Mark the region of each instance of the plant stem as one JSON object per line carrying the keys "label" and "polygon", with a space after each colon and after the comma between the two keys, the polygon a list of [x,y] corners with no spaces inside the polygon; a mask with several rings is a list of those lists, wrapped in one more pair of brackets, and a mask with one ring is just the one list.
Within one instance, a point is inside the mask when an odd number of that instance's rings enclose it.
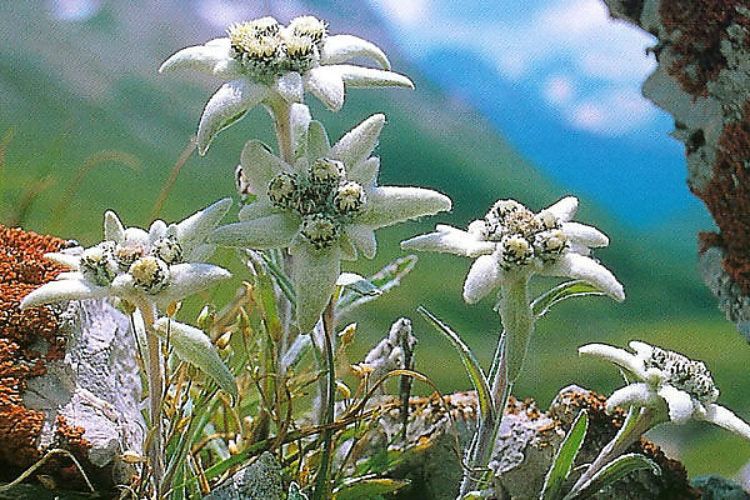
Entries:
{"label": "plant stem", "polygon": [[651,408],[645,407],[637,411],[631,411],[617,434],[600,452],[596,459],[580,477],[576,482],[569,493],[565,498],[574,498],[577,493],[586,486],[589,481],[605,466],[623,453],[647,431],[660,422],[658,414]]}
{"label": "plant stem", "polygon": [[326,427],[322,434],[323,446],[321,453],[321,457],[313,500],[326,499],[330,497],[329,472],[333,429],[330,427],[334,420],[335,402],[335,385],[336,379],[332,338],[335,318],[334,317],[334,305],[335,301],[333,296],[323,314],[324,338],[327,358],[328,378],[327,408],[324,424]]}
{"label": "plant stem", "polygon": [[161,400],[163,389],[160,340],[153,330],[156,314],[155,305],[146,301],[139,301],[136,305],[144,321],[146,338],[148,349],[148,370],[150,415],[152,435],[149,453],[157,498],[159,498],[161,493],[163,473],[162,457],[163,453],[161,414]]}
{"label": "plant stem", "polygon": [[[503,419],[511,388],[520,371],[534,326],[533,317],[528,295],[528,277],[523,275],[514,280],[509,280],[503,289],[498,305],[503,329],[490,370],[490,376],[493,380],[492,385],[492,394],[496,417],[492,420],[482,421],[467,452],[469,469],[485,469],[490,461],[497,434]],[[471,476],[470,472],[466,470],[462,480],[459,497],[469,492],[476,482]]]}

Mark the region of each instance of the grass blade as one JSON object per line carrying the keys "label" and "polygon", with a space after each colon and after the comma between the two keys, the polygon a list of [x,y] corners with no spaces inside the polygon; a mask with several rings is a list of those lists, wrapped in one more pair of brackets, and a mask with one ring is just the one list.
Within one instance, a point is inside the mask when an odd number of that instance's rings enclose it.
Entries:
{"label": "grass blade", "polygon": [[541,496],[541,500],[553,500],[559,498],[561,489],[570,472],[575,459],[583,443],[588,427],[588,419],[586,411],[581,411],[572,425],[569,431],[561,444],[550,468],[547,474]]}
{"label": "grass blade", "polygon": [[607,486],[638,470],[651,469],[655,475],[661,475],[661,468],[652,460],[640,454],[632,453],[630,454],[622,455],[605,466],[585,485],[575,494],[566,496],[566,500],[574,498],[580,499],[588,497],[596,493]]}
{"label": "grass blade", "polygon": [[495,410],[492,400],[490,387],[478,361],[471,350],[456,333],[431,313],[423,306],[419,306],[417,310],[421,315],[449,340],[458,353],[477,392],[481,418],[490,421],[494,418]]}
{"label": "grass blade", "polygon": [[551,308],[551,307],[564,300],[575,297],[592,296],[601,296],[606,294],[589,284],[579,280],[573,280],[561,284],[555,287],[536,298],[532,303],[532,311],[536,319],[540,318],[546,314]]}

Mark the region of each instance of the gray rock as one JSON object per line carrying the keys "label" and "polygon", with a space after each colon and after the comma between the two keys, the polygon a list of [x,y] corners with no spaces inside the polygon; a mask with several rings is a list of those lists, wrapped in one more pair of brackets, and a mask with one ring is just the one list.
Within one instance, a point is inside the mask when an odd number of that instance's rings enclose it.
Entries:
{"label": "gray rock", "polygon": [[264,452],[255,462],[237,472],[227,481],[204,497],[204,500],[281,500],[283,496],[282,477],[281,479],[282,467],[271,452]]}

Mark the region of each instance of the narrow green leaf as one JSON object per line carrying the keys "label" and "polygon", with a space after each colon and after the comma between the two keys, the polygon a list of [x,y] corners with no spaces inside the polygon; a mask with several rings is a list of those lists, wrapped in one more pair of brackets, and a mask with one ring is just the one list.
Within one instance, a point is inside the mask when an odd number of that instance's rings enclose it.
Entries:
{"label": "narrow green leaf", "polygon": [[399,285],[403,277],[412,271],[418,260],[415,255],[410,255],[403,258],[397,259],[366,279],[370,283],[365,285],[368,287],[373,286],[372,292],[378,291],[374,293],[361,293],[361,291],[349,289],[345,286],[336,306],[336,314],[340,315],[375,299]]}
{"label": "narrow green leaf", "polygon": [[606,295],[605,293],[585,282],[578,280],[573,280],[561,284],[544,293],[535,299],[532,303],[532,310],[536,319],[540,318],[546,314],[553,306],[562,301],[573,297],[594,296]]}
{"label": "narrow green leaf", "polygon": [[160,318],[154,325],[155,332],[164,339],[169,331],[170,342],[179,358],[194,365],[216,382],[224,390],[233,396],[237,398],[238,390],[231,372],[221,359],[218,353],[206,334],[201,330],[194,327],[165,318]]}
{"label": "narrow green leaf", "polygon": [[545,483],[540,498],[543,500],[553,500],[559,498],[561,489],[570,472],[575,459],[583,443],[586,433],[588,425],[588,419],[586,411],[581,411],[572,425],[569,431],[560,446],[545,479]]}
{"label": "narrow green leaf", "polygon": [[371,281],[355,273],[342,273],[338,279],[337,284],[343,287],[345,291],[350,291],[359,296],[376,296],[382,294],[382,291]]}
{"label": "narrow green leaf", "polygon": [[575,496],[569,496],[569,498],[585,498],[592,495],[628,475],[639,470],[650,469],[656,475],[661,475],[661,469],[654,461],[640,454],[632,453],[618,457],[601,469],[590,481],[579,490]]}
{"label": "narrow green leaf", "polygon": [[419,306],[417,311],[430,323],[449,340],[458,353],[477,392],[480,410],[481,418],[490,421],[494,418],[495,410],[492,400],[490,387],[478,361],[469,347],[463,341],[456,332],[452,330],[431,313],[423,306]]}
{"label": "narrow green leaf", "polygon": [[296,297],[293,284],[290,279],[273,259],[265,252],[258,252],[265,264],[269,272],[275,277],[282,292],[290,302],[293,310],[296,306]]}
{"label": "narrow green leaf", "polygon": [[407,480],[399,480],[387,478],[374,478],[370,476],[364,476],[350,479],[345,481],[341,486],[336,489],[333,496],[334,500],[356,500],[372,498],[392,493],[411,483]]}

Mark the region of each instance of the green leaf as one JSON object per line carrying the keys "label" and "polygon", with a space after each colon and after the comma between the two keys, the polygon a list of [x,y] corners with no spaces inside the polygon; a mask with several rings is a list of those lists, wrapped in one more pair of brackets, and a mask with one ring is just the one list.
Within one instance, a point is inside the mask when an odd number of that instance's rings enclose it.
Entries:
{"label": "green leaf", "polygon": [[540,498],[543,500],[553,500],[560,497],[560,491],[571,470],[573,463],[583,443],[586,433],[588,425],[588,419],[586,411],[581,411],[572,425],[571,428],[559,448],[545,479],[545,483]]}
{"label": "green leaf", "polygon": [[555,287],[536,298],[532,303],[532,310],[534,315],[537,319],[542,317],[549,311],[551,307],[562,301],[573,297],[594,296],[606,295],[606,293],[599,290],[588,283],[578,280],[573,280],[561,284]]}
{"label": "green leaf", "polygon": [[371,476],[364,476],[345,480],[343,484],[335,490],[333,497],[336,500],[354,500],[380,498],[380,496],[392,493],[409,484],[409,480],[399,480],[387,478],[375,478]]}
{"label": "green leaf", "polygon": [[592,495],[630,474],[639,470],[650,469],[656,475],[661,475],[661,469],[654,461],[640,454],[632,453],[618,457],[608,464],[592,477],[592,479],[586,484],[573,496],[570,495],[565,498],[585,498]]}
{"label": "green leaf", "polygon": [[360,296],[376,296],[382,294],[382,291],[371,281],[358,274],[345,272],[340,275],[336,285],[342,286],[345,291],[350,291]]}
{"label": "green leaf", "polygon": [[308,500],[308,496],[302,492],[300,486],[296,482],[292,481],[289,486],[287,496],[287,500]]}
{"label": "green leaf", "polygon": [[458,353],[477,392],[481,417],[484,421],[490,421],[494,418],[495,410],[492,400],[490,387],[478,361],[471,350],[462,340],[457,333],[452,330],[431,313],[423,306],[419,306],[417,310],[421,315],[449,340]]}
{"label": "green leaf", "polygon": [[233,375],[221,359],[218,353],[206,334],[200,329],[163,317],[155,322],[154,329],[159,336],[163,338],[169,337],[170,344],[174,347],[175,352],[179,358],[194,365],[216,382],[219,387],[233,396],[237,398],[238,392]]}
{"label": "green leaf", "polygon": [[[373,275],[366,279],[367,283],[363,283],[364,288],[358,290],[345,287],[336,305],[336,314],[341,315],[354,309],[377,298],[400,284],[402,278],[412,271],[418,260],[415,255],[411,255],[398,259],[392,262]],[[364,291],[368,293],[361,293]]]}

